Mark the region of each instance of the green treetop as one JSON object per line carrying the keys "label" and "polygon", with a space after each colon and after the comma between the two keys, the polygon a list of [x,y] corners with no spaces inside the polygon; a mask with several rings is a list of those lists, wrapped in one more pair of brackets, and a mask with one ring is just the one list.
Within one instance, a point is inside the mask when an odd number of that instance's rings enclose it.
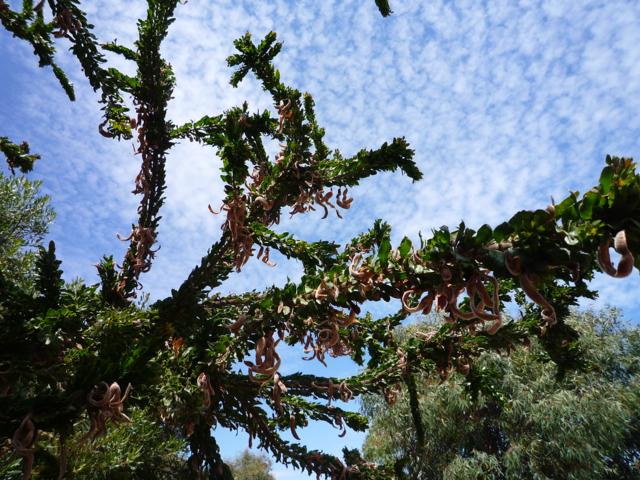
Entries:
{"label": "green treetop", "polygon": [[228,464],[235,480],[275,480],[275,477],[270,473],[271,463],[269,459],[262,455],[256,455],[247,450],[246,450]]}
{"label": "green treetop", "polygon": [[53,221],[54,213],[49,204],[49,198],[39,193],[41,182],[37,181],[30,181],[23,177],[6,177],[0,171],[0,270],[3,274],[20,282],[23,288],[30,288],[27,279],[33,272],[35,264],[36,251],[48,229],[49,224]]}
{"label": "green treetop", "polygon": [[[372,420],[365,444],[365,457],[370,460],[396,464],[398,470],[411,479],[534,479],[551,478],[574,479],[640,479],[640,329],[623,325],[615,311],[572,314],[565,320],[581,334],[576,346],[582,353],[583,365],[558,379],[557,370],[537,338],[529,345],[516,347],[508,356],[492,352],[483,353],[473,365],[458,365],[456,373],[444,380],[437,381],[427,374],[420,375],[415,392],[403,387],[395,404],[390,407],[382,396],[365,397],[364,409]],[[434,331],[438,326],[432,322],[402,333],[407,336]],[[477,375],[487,379],[480,389],[473,389]],[[416,405],[419,424],[414,423],[413,409]],[[412,392],[418,400],[412,405]]]}

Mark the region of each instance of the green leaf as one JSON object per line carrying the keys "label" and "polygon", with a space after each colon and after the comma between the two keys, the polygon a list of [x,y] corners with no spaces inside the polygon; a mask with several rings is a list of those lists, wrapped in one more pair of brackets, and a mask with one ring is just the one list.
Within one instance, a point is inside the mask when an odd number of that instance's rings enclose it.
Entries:
{"label": "green leaf", "polygon": [[505,240],[511,234],[513,230],[510,224],[506,222],[502,223],[495,228],[493,232],[494,240],[498,242]]}
{"label": "green leaf", "polygon": [[481,226],[476,234],[476,239],[477,243],[482,244],[484,244],[490,241],[492,237],[493,233],[492,229],[489,225],[485,224]]}
{"label": "green leaf", "polygon": [[378,257],[380,261],[381,264],[386,265],[391,249],[391,243],[389,239],[385,238],[381,243],[379,248]]}
{"label": "green leaf", "polygon": [[401,242],[400,246],[399,247],[399,251],[400,255],[403,259],[406,258],[412,247],[412,243],[410,239],[409,238],[405,236]]}
{"label": "green leaf", "polygon": [[602,171],[599,182],[602,191],[605,195],[609,193],[611,187],[613,182],[614,171],[611,166],[606,166]]}
{"label": "green leaf", "polygon": [[594,207],[600,198],[600,196],[595,192],[587,192],[584,197],[580,204],[579,212],[580,216],[583,220],[589,220],[592,216],[593,207]]}

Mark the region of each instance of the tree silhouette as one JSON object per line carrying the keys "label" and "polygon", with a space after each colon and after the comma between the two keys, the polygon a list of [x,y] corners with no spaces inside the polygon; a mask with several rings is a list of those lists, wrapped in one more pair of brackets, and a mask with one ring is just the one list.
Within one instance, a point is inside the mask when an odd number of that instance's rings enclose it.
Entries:
{"label": "tree silhouette", "polygon": [[[36,453],[36,438],[60,438],[57,464],[63,477],[68,462],[66,445],[87,414],[90,427],[78,441],[90,442],[104,434],[112,423],[128,422],[127,409],[131,403],[152,410],[168,432],[189,442],[188,464],[195,477],[230,478],[232,474],[220,457],[213,426],[241,429],[282,463],[332,478],[387,478],[401,474],[394,466],[365,463],[355,451],[346,451],[344,460],[283,440],[279,432],[288,430],[298,439],[296,428],[312,420],[328,422],[341,431],[366,429],[366,418],[331,404],[332,400],[348,401],[367,392],[380,392],[393,404],[402,383],[415,393],[415,374],[425,372],[446,377],[453,368],[470,373],[471,388],[482,390],[488,383],[483,371],[474,371],[473,359],[486,350],[507,350],[535,335],[562,371],[580,364],[575,330],[562,321],[578,298],[594,296],[586,283],[598,269],[618,278],[631,274],[640,244],[640,180],[632,160],[608,156],[598,184],[581,197],[576,193],[545,209],[521,212],[496,227],[439,229],[415,246],[407,237],[395,248],[390,241],[390,226],[380,221],[342,247],[329,241],[307,242],[274,230],[283,211],[297,216],[319,208],[326,216],[351,207],[350,188],[377,172],[399,170],[416,182],[422,176],[403,137],[346,157],[324,144],[324,129],[316,122],[313,97],[283,83],[273,62],[281,47],[272,31],[256,44],[248,33],[235,42],[236,53],[228,57],[233,87],[253,73],[273,99],[275,112],[251,112],[246,104],[178,126],[165,115],[176,82],[171,68],[159,50],[171,24],[179,0],[148,0],[147,16],[138,22],[138,39],[133,46],[98,42],[77,0],[27,1],[19,13],[0,0],[0,19],[6,29],[32,45],[42,67],[49,65],[72,101],[73,87],[54,60],[56,40],[69,42],[91,86],[100,93],[104,117],[98,128],[101,135],[118,140],[134,138],[141,164],[133,193],[141,198],[121,264],[106,255],[98,265],[99,286],[63,285],[54,246],[42,250],[34,283],[38,294],[31,296],[5,275],[0,275],[0,437],[12,440],[6,452],[22,458],[24,479],[46,468]],[[165,187],[165,161],[173,145],[185,139],[214,147],[221,158],[225,197],[218,214],[226,216],[221,236],[171,295],[146,307],[132,304],[142,275],[150,270],[156,252]],[[302,263],[305,272],[299,282],[233,296],[214,293],[234,269],[239,272],[252,255],[269,265],[271,249]],[[348,378],[326,378],[306,374],[280,375],[279,343],[304,345],[308,360],[329,361],[329,357],[348,356],[366,369]],[[443,311],[449,320],[436,334],[417,336],[400,346],[392,332],[410,313]],[[38,157],[2,136],[2,147],[11,167],[27,171]],[[363,302],[397,299],[398,312],[381,318],[360,314]],[[504,303],[528,296],[521,320],[502,324]],[[114,52],[137,66],[134,77],[108,66],[102,51]],[[263,141],[276,139],[282,148],[274,160],[267,155]],[[611,246],[622,256],[617,267],[609,260]],[[383,15],[391,14],[387,1],[375,1]],[[247,375],[233,372],[239,361],[248,367]],[[415,407],[411,413],[418,426],[421,414]]]}

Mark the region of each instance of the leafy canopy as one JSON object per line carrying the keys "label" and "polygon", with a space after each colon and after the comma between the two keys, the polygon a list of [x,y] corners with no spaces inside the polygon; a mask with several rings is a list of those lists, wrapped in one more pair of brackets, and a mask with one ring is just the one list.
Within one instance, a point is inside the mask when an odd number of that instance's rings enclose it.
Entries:
{"label": "leafy canopy", "polygon": [[[582,353],[583,366],[558,379],[556,367],[537,339],[527,346],[519,346],[507,356],[492,352],[484,352],[472,366],[458,364],[456,373],[440,383],[426,374],[417,379],[417,402],[413,403],[411,389],[403,388],[397,402],[390,408],[381,396],[366,396],[363,406],[371,421],[364,448],[366,459],[393,463],[411,479],[501,479],[505,478],[640,479],[640,402],[640,328],[624,325],[615,309],[596,313],[574,313],[565,320],[581,334],[577,346]],[[416,327],[418,331],[434,331],[438,324],[424,323]],[[477,377],[485,378],[479,389],[472,388]],[[409,337],[416,332],[408,330],[400,334]]]}
{"label": "leafy canopy", "polygon": [[275,480],[275,477],[270,473],[271,463],[269,459],[263,455],[257,455],[246,450],[229,463],[233,476],[235,480]]}
{"label": "leafy canopy", "polygon": [[[49,205],[49,197],[40,194],[41,181],[30,181],[24,177],[8,177],[0,172],[0,270],[7,276],[14,279],[24,279],[33,272],[35,265],[36,251],[55,216],[53,211]],[[22,282],[21,287],[29,288],[28,282]]]}

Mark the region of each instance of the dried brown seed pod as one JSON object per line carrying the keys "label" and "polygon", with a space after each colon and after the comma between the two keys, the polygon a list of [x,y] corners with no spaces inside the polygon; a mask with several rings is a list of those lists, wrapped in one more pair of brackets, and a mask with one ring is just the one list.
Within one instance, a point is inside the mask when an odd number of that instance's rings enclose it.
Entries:
{"label": "dried brown seed pod", "polygon": [[494,323],[485,332],[489,335],[494,335],[498,332],[502,325],[502,321],[500,317],[498,317]]}
{"label": "dried brown seed pod", "polygon": [[383,394],[386,402],[389,406],[393,406],[397,402],[399,394],[401,390],[401,386],[399,384],[395,384],[395,385],[388,387],[383,390]]}
{"label": "dried brown seed pod", "polygon": [[108,138],[113,138],[115,134],[110,133],[109,131],[105,129],[105,127],[108,123],[108,119],[105,119],[98,127],[99,132],[103,137]]}
{"label": "dried brown seed pod", "polygon": [[[634,266],[634,257],[627,244],[626,234],[625,230],[621,230],[616,235],[613,241],[609,240],[600,245],[597,258],[599,264],[603,271],[609,275],[616,278],[623,278],[628,276],[632,273]],[[614,250],[621,256],[617,269],[611,262],[609,250],[613,242]]]}
{"label": "dried brown seed pod", "polygon": [[343,402],[347,402],[350,401],[353,396],[353,393],[349,388],[346,383],[346,381],[342,381],[339,385],[339,391],[340,397]]}
{"label": "dried brown seed pod", "polygon": [[285,119],[289,120],[293,117],[293,112],[291,111],[292,103],[291,99],[287,99],[287,101],[281,100],[278,104],[274,105],[279,115],[279,128],[277,132],[279,134],[283,133]]}
{"label": "dried brown seed pod", "polygon": [[[248,372],[249,379],[262,384],[268,382],[273,378],[280,366],[281,362],[281,358],[276,351],[276,347],[280,340],[274,341],[272,332],[265,335],[259,339],[256,345],[255,360],[255,364],[249,361],[243,362],[249,367]],[[264,375],[264,378],[258,378],[254,376],[257,374]]]}
{"label": "dried brown seed pod", "polygon": [[419,311],[421,310],[420,305],[420,301],[416,306],[412,307],[409,304],[409,299],[415,292],[411,289],[404,292],[401,297],[401,302],[404,310],[410,313],[414,313]]}
{"label": "dried brown seed pod", "polygon": [[277,413],[280,415],[282,414],[283,410],[281,402],[281,395],[287,392],[287,389],[285,385],[282,381],[280,375],[276,373],[273,380],[274,383],[272,393],[272,398]]}
{"label": "dried brown seed pod", "polygon": [[293,437],[297,440],[301,440],[296,431],[296,419],[294,414],[290,414],[290,430],[292,434]]}
{"label": "dried brown seed pod", "polygon": [[227,327],[232,333],[237,334],[246,321],[247,317],[245,314],[240,314],[237,320],[233,323]]}
{"label": "dried brown seed pod", "polygon": [[549,328],[557,323],[556,313],[553,307],[540,293],[536,288],[533,280],[530,274],[526,273],[520,275],[520,283],[523,290],[530,299],[541,307],[542,311],[542,317]]}
{"label": "dried brown seed pod", "polygon": [[209,376],[206,372],[201,372],[197,378],[197,383],[198,387],[202,390],[203,396],[203,405],[208,409],[211,405],[211,400],[215,393],[211,384]]}
{"label": "dried brown seed pod", "polygon": [[470,371],[471,366],[468,360],[469,359],[465,359],[459,358],[457,364],[457,371],[463,375],[466,376]]}
{"label": "dried brown seed pod", "polygon": [[334,420],[334,425],[338,428],[340,429],[339,437],[342,438],[346,435],[347,432],[345,423],[343,422],[342,415],[338,412],[335,417]]}
{"label": "dried brown seed pod", "polygon": [[519,256],[513,256],[508,252],[505,251],[504,254],[505,268],[514,276],[518,276],[522,273],[521,264],[521,260]]}
{"label": "dried brown seed pod", "polygon": [[90,430],[83,436],[82,441],[89,439],[93,439],[105,433],[106,429],[106,420],[109,419],[114,422],[130,422],[130,418],[124,414],[124,402],[128,397],[131,390],[131,384],[128,385],[123,396],[118,382],[114,382],[110,385],[106,382],[101,382],[94,386],[87,396],[87,400],[90,405],[97,408],[93,409],[89,409],[90,425]]}

